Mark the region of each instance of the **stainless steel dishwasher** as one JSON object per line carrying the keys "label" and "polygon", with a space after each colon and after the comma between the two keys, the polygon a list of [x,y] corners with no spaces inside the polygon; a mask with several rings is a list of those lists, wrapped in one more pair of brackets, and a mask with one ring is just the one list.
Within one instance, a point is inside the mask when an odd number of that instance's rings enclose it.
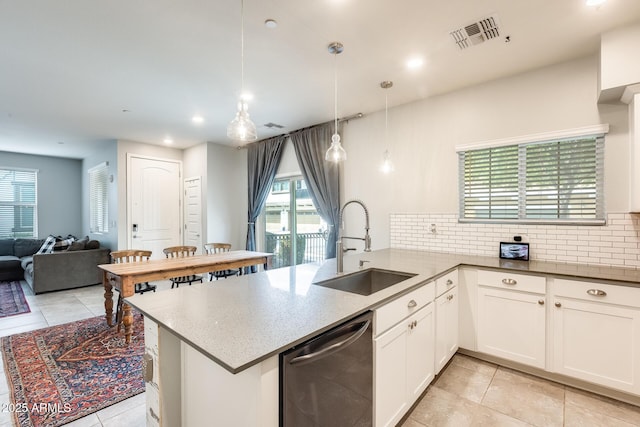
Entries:
{"label": "stainless steel dishwasher", "polygon": [[289,427],[325,426],[329,427],[371,426],[373,413],[372,400],[373,377],[372,312],[367,312],[281,354],[280,359],[280,426]]}

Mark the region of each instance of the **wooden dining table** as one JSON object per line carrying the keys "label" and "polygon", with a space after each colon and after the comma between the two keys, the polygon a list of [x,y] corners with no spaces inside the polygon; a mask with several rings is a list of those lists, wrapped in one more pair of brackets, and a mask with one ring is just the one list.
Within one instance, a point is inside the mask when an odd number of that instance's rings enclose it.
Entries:
{"label": "wooden dining table", "polygon": [[[103,279],[106,321],[109,326],[113,326],[113,288],[116,288],[123,298],[134,296],[135,283],[141,283],[162,280],[167,280],[173,277],[177,277],[230,269],[240,269],[241,275],[244,268],[262,264],[266,270],[271,267],[272,254],[260,252],[241,250],[236,250],[223,253],[199,255],[180,258],[159,259],[130,263],[106,264],[97,265],[103,272]],[[126,342],[130,343],[133,327],[133,317],[130,305],[123,301],[122,308],[122,319]]]}

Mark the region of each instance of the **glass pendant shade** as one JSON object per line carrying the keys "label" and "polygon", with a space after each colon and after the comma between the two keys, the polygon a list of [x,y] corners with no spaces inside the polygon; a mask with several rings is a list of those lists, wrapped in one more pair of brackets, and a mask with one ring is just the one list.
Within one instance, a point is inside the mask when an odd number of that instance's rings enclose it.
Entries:
{"label": "glass pendant shade", "polygon": [[388,174],[394,171],[394,166],[390,158],[389,150],[385,150],[383,154],[383,161],[380,167],[381,172],[385,173],[383,174]]}
{"label": "glass pendant shade", "polygon": [[344,47],[340,42],[332,42],[328,47],[329,53],[334,54],[334,110],[335,132],[332,136],[332,140],[331,145],[325,154],[325,160],[337,163],[345,162],[347,156],[346,152],[342,146],[340,140],[340,136],[338,133],[338,108],[337,110],[338,100],[337,65],[337,55],[343,51]]}
{"label": "glass pendant shade", "polygon": [[230,139],[241,142],[252,142],[257,140],[257,132],[255,124],[251,120],[249,116],[247,103],[241,100],[238,104],[238,110],[234,119],[229,124],[227,130],[227,135]]}
{"label": "glass pendant shade", "polygon": [[347,154],[340,142],[340,135],[336,133],[332,137],[332,142],[330,147],[327,151],[325,155],[325,161],[331,161],[337,163],[345,161],[347,158]]}

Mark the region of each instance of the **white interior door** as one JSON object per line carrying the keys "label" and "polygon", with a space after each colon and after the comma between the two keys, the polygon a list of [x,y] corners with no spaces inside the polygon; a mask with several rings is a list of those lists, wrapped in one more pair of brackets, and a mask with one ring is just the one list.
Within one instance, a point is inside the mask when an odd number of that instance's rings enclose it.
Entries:
{"label": "white interior door", "polygon": [[185,179],[184,184],[185,191],[184,206],[184,227],[185,231],[184,238],[185,245],[197,246],[198,250],[197,253],[202,253],[203,244],[202,237],[202,204],[201,181],[200,177]]}
{"label": "white interior door", "polygon": [[181,162],[173,160],[155,159],[128,155],[128,195],[127,199],[128,209],[128,248],[151,250],[153,259],[163,258],[163,248],[182,244],[181,233]]}

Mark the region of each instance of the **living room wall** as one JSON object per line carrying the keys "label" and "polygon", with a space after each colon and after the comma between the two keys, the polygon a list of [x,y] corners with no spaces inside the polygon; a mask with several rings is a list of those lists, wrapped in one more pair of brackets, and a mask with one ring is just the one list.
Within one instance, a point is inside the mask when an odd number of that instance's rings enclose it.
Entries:
{"label": "living room wall", "polygon": [[[83,229],[82,236],[87,235],[96,240],[101,241],[101,246],[113,249],[118,248],[118,188],[117,153],[117,144],[114,143],[106,145],[103,149],[98,150],[90,156],[85,158],[82,162],[82,172],[83,176],[82,193],[82,207]],[[89,180],[88,170],[104,162],[108,162],[109,175],[113,178],[108,185],[108,205],[109,229],[107,233],[98,234],[90,232],[89,205],[90,207]]]}
{"label": "living room wall", "polygon": [[71,234],[79,237],[83,236],[82,215],[82,160],[6,152],[2,151],[0,155],[0,167],[10,167],[34,169],[38,169],[37,188],[37,220],[38,238],[44,238],[50,234],[64,236]]}

